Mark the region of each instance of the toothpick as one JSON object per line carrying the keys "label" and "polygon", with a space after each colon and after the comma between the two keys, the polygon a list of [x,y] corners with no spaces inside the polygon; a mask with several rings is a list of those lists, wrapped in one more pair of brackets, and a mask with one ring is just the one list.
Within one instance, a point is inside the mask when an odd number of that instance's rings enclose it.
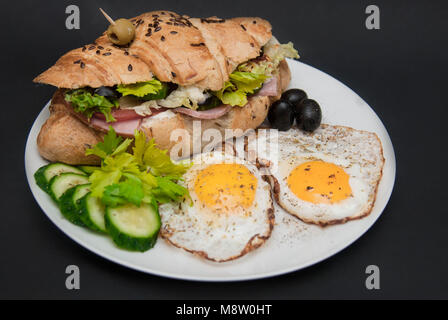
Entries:
{"label": "toothpick", "polygon": [[109,22],[113,25],[115,25],[115,21],[101,8],[98,9],[101,11],[101,12]]}

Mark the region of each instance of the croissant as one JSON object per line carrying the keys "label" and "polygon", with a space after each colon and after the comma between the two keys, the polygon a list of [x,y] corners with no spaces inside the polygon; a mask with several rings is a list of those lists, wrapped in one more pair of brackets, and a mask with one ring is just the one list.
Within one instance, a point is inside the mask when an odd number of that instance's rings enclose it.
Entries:
{"label": "croissant", "polygon": [[[75,112],[68,102],[63,99],[64,90],[68,89],[110,87],[148,81],[155,78],[163,82],[173,83],[183,87],[194,86],[203,90],[219,91],[238,65],[260,56],[263,47],[272,37],[270,23],[260,18],[242,18],[222,19],[214,17],[204,19],[194,18],[168,11],[155,11],[142,14],[130,20],[135,25],[135,38],[129,45],[122,47],[114,45],[105,33],[93,43],[71,51],[64,55],[50,68],[35,78],[34,82],[52,85],[59,88],[52,100],[51,115],[41,129],[37,142],[39,151],[43,157],[51,161],[59,161],[71,164],[94,164],[100,161],[94,157],[84,155],[85,149],[97,141],[101,141],[104,128],[96,126]],[[268,96],[251,96],[244,107],[233,107],[228,112],[216,119],[197,119],[188,114],[177,112],[173,116],[144,119],[138,126],[150,138],[154,138],[159,147],[170,150],[176,142],[170,140],[170,131],[180,127],[191,132],[193,120],[201,121],[202,129],[215,128],[222,132],[227,128],[236,128],[244,130],[257,128],[266,117],[270,104],[278,99],[290,82],[290,71],[284,59],[273,74],[278,84],[275,94]]]}

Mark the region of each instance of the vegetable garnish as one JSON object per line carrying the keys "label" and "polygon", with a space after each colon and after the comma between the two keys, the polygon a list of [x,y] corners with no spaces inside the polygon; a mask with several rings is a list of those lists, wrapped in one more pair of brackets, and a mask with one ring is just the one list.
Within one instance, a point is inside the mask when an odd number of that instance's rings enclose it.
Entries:
{"label": "vegetable garnish", "polygon": [[113,108],[119,107],[118,100],[112,98],[108,98],[101,96],[97,94],[93,94],[85,89],[77,89],[69,91],[65,94],[65,100],[71,103],[75,111],[84,114],[89,120],[95,112],[101,112],[106,118],[106,122],[112,122],[116,121],[111,112]]}
{"label": "vegetable garnish", "polygon": [[144,82],[139,82],[134,84],[120,85],[117,87],[117,91],[121,93],[124,97],[130,95],[141,98],[144,100],[156,100],[163,99],[167,96],[168,90],[168,84],[163,83],[156,79],[152,79],[152,80]]}
{"label": "vegetable garnish", "polygon": [[270,40],[263,48],[265,59],[254,59],[238,66],[237,70],[242,71],[256,73],[261,73],[267,75],[271,75],[277,68],[281,61],[287,58],[299,58],[299,55],[297,51],[293,46],[292,42],[285,44],[279,44],[272,40]]}
{"label": "vegetable garnish", "polygon": [[[188,190],[176,183],[188,169],[192,165],[182,162],[177,164],[172,162],[167,152],[157,148],[153,140],[147,141],[144,133],[135,131],[135,139],[124,139],[116,134],[111,126],[103,142],[86,151],[87,155],[93,154],[99,156],[102,160],[101,167],[96,168],[89,177],[91,188],[92,196],[100,198],[105,205],[113,207],[129,203],[139,206],[143,203],[151,204],[157,208],[159,203],[164,203],[172,201],[178,201],[188,194]],[[127,151],[132,142],[134,142],[133,153]]]}
{"label": "vegetable garnish", "polygon": [[258,89],[262,86],[263,82],[268,78],[265,74],[248,72],[234,71],[229,77],[229,81],[227,81],[222,89],[212,93],[215,95],[225,104],[228,104],[234,106],[238,105],[238,106],[242,107],[247,104],[247,95],[252,94]]}
{"label": "vegetable garnish", "polygon": [[259,59],[257,58],[242,64],[237,67],[236,71],[230,74],[229,79],[221,90],[212,93],[221,100],[223,104],[228,104],[232,106],[240,106],[242,107],[248,103],[247,96],[253,93],[262,86],[265,80],[272,76],[272,74],[277,68],[280,62],[286,58],[298,58],[299,56],[292,43],[284,44],[280,44],[269,42],[264,48],[265,59]]}

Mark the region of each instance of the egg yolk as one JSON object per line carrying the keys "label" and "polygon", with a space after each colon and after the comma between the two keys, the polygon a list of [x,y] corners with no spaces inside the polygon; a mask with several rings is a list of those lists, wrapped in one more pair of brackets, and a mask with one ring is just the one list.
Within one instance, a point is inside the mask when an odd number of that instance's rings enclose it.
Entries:
{"label": "egg yolk", "polygon": [[215,211],[220,212],[232,213],[232,211],[236,211],[250,207],[254,201],[257,184],[257,179],[244,165],[238,164],[212,164],[197,174],[194,185],[194,190],[202,204]]}
{"label": "egg yolk", "polygon": [[293,193],[302,200],[317,204],[325,203],[332,204],[345,199],[352,195],[352,191],[349,182],[349,175],[340,167],[334,164],[321,161],[311,161],[302,164],[295,168],[290,174],[287,179],[288,186]]}

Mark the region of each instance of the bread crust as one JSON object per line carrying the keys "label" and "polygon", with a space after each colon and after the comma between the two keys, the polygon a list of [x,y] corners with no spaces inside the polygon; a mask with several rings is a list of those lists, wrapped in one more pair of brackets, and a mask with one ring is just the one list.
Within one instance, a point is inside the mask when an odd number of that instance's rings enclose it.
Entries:
{"label": "bread crust", "polygon": [[[159,119],[155,117],[150,125],[140,127],[149,138],[153,138],[160,148],[170,151],[179,141],[171,141],[171,133],[177,129],[183,129],[190,134],[188,142],[189,146],[187,154],[193,153],[193,127],[194,121],[199,121],[201,126],[201,135],[207,129],[217,129],[225,138],[225,129],[235,130],[235,137],[243,135],[247,129],[255,129],[265,120],[271,103],[279,99],[281,94],[288,86],[291,78],[290,71],[285,60],[280,63],[279,72],[275,75],[280,83],[278,95],[274,97],[256,96],[250,97],[247,104],[243,107],[234,107],[224,116],[214,120],[199,120],[177,112],[173,117]],[[75,165],[84,164],[100,164],[100,159],[94,156],[85,156],[85,150],[90,146],[102,141],[104,133],[89,126],[83,117],[75,113],[71,107],[66,103],[62,90],[58,90],[53,97],[50,109],[50,116],[42,127],[37,140],[38,150],[45,159],[55,162],[62,162]],[[207,143],[201,143],[201,149],[207,145]]]}
{"label": "bread crust", "polygon": [[93,88],[148,81],[155,76],[162,81],[175,83],[183,86],[194,85],[204,89],[219,90],[237,65],[258,56],[262,47],[272,37],[271,26],[268,21],[258,18],[237,18],[224,20],[214,17],[205,19],[191,18],[167,11],[152,11],[131,19],[136,28],[136,36],[132,43],[126,47],[119,47],[112,44],[105,33],[92,44],[70,51],[59,59],[56,64],[34,79],[35,82],[49,84],[62,88],[74,89],[87,86]]}

